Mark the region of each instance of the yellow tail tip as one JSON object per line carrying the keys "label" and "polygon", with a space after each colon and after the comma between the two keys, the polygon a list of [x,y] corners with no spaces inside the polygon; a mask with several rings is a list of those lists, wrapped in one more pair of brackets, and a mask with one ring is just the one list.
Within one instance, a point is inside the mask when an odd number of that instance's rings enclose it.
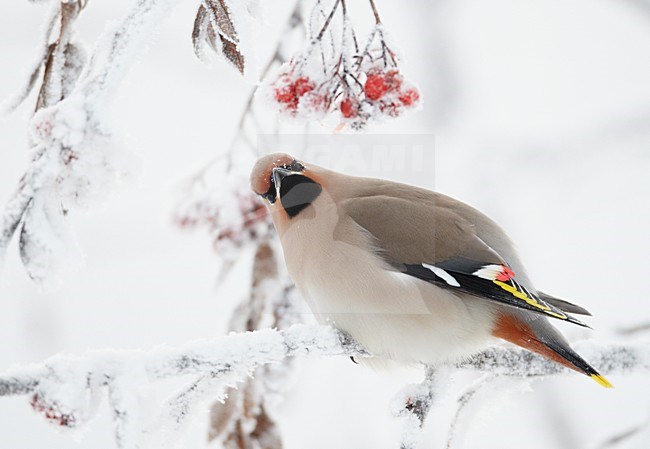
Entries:
{"label": "yellow tail tip", "polygon": [[590,377],[597,382],[597,383],[606,388],[613,388],[614,386],[604,377],[598,374],[591,374]]}

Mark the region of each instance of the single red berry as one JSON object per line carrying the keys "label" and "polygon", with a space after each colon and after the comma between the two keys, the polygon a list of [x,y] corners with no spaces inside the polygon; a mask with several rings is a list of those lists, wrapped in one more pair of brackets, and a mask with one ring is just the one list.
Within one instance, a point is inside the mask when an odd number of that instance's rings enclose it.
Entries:
{"label": "single red berry", "polygon": [[385,81],[387,85],[387,91],[398,91],[401,86],[403,81],[403,77],[396,68],[387,72],[385,76]]}
{"label": "single red berry", "polygon": [[384,77],[380,75],[373,74],[368,76],[364,86],[364,90],[367,98],[371,100],[377,100],[383,96],[387,91],[387,86],[385,82]]}
{"label": "single red berry", "polygon": [[296,96],[300,97],[309,92],[313,90],[315,86],[308,78],[304,77],[299,77],[294,83],[294,89]]}
{"label": "single red berry", "polygon": [[406,106],[411,106],[419,101],[420,95],[417,89],[413,88],[410,88],[405,91],[400,93],[399,97],[398,97],[401,103]]}
{"label": "single red berry", "polygon": [[356,117],[358,113],[358,103],[354,100],[350,98],[345,98],[340,105],[340,110],[344,118],[349,118]]}

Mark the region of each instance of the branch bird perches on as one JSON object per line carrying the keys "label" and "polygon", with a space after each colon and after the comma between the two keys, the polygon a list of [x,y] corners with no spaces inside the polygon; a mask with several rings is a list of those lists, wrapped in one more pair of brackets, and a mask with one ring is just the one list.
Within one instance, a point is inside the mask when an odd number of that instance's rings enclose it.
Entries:
{"label": "branch bird perches on", "polygon": [[[288,357],[299,356],[321,357],[330,356],[371,357],[362,347],[348,336],[328,326],[306,325],[295,325],[285,330],[269,329],[243,333],[236,333],[214,339],[192,342],[177,348],[157,348],[147,351],[93,351],[81,356],[55,356],[40,364],[19,367],[0,375],[0,396],[31,395],[31,405],[57,424],[71,427],[79,425],[91,418],[102,388],[107,388],[116,428],[116,439],[120,449],[135,448],[137,429],[134,421],[129,418],[137,415],[137,395],[143,385],[160,379],[187,376],[197,379],[208,376],[213,380],[212,388],[219,390],[222,397],[226,388],[244,380],[257,368],[268,364],[281,363]],[[524,379],[565,374],[571,371],[526,350],[493,347],[456,366],[457,369],[491,373],[493,375]],[[607,375],[650,371],[650,348],[644,341],[622,345],[597,345],[591,342],[584,342],[575,346],[590,357]],[[412,396],[406,397],[402,411],[395,414],[408,418],[407,433],[412,441],[414,428],[421,426],[435,396],[430,375],[424,382],[426,394],[418,394],[415,403]],[[163,414],[179,410],[189,414],[201,400],[211,401],[215,398],[211,393],[208,398],[198,397],[180,407],[169,407]],[[177,416],[167,418],[174,420]]]}

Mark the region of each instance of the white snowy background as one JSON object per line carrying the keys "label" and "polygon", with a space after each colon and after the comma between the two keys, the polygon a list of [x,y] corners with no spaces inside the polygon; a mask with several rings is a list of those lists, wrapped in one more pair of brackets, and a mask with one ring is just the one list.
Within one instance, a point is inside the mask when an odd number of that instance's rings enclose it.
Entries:
{"label": "white snowy background", "polygon": [[[442,191],[478,207],[500,223],[513,238],[539,287],[589,308],[594,332],[567,326],[561,328],[571,340],[623,341],[617,330],[650,321],[647,284],[650,250],[650,2],[631,0],[497,0],[493,1],[447,0],[402,2],[378,0],[383,20],[405,57],[404,72],[421,88],[425,101],[424,110],[371,128],[367,132],[435,134],[435,172],[416,174],[410,182]],[[208,68],[194,57],[189,36],[198,2],[184,0],[166,17],[129,72],[111,106],[112,125],[122,144],[134,152],[143,163],[139,178],[110,195],[106,201],[70,218],[85,255],[85,266],[54,293],[41,293],[26,275],[13,242],[0,279],[0,373],[14,364],[37,362],[55,353],[77,353],[98,348],[145,348],[223,334],[234,304],[246,294],[246,266],[240,266],[217,291],[214,286],[219,263],[207,234],[181,232],[171,221],[175,194],[181,181],[228,148],[252,84],[224,63]],[[612,376],[616,389],[606,390],[578,374],[523,385],[506,378],[480,395],[463,430],[462,448],[596,448],[604,439],[647,421],[650,410],[650,380],[642,375]],[[403,384],[419,378],[416,372],[375,373],[341,358],[301,362],[293,389],[275,410],[287,448],[395,448],[400,425],[389,413],[388,403]],[[107,409],[74,437],[58,431],[33,412],[24,396],[0,399],[0,448],[113,448],[114,442]],[[10,97],[25,81],[40,41],[45,8],[25,1],[4,2],[0,6],[0,98]],[[7,202],[28,162],[27,121],[34,103],[34,96],[16,112],[0,119],[0,203]],[[133,0],[107,2],[91,1],[77,24],[79,40],[91,44],[109,21],[125,15]],[[256,36],[256,56],[263,62],[270,54],[294,2],[262,1],[265,22]],[[442,403],[427,420],[424,449],[443,445],[452,408]],[[199,422],[182,447],[205,447],[205,423]],[[647,448],[650,444],[650,430],[618,447]],[[470,379],[463,375],[453,379],[447,390],[458,391]]]}

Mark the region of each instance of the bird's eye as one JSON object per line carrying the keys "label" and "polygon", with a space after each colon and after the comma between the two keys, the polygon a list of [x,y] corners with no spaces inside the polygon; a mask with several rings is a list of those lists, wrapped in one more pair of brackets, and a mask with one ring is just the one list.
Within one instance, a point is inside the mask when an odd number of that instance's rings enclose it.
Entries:
{"label": "bird's eye", "polygon": [[305,168],[303,164],[302,164],[296,160],[293,160],[286,168],[292,171],[297,172],[302,172],[304,169]]}

